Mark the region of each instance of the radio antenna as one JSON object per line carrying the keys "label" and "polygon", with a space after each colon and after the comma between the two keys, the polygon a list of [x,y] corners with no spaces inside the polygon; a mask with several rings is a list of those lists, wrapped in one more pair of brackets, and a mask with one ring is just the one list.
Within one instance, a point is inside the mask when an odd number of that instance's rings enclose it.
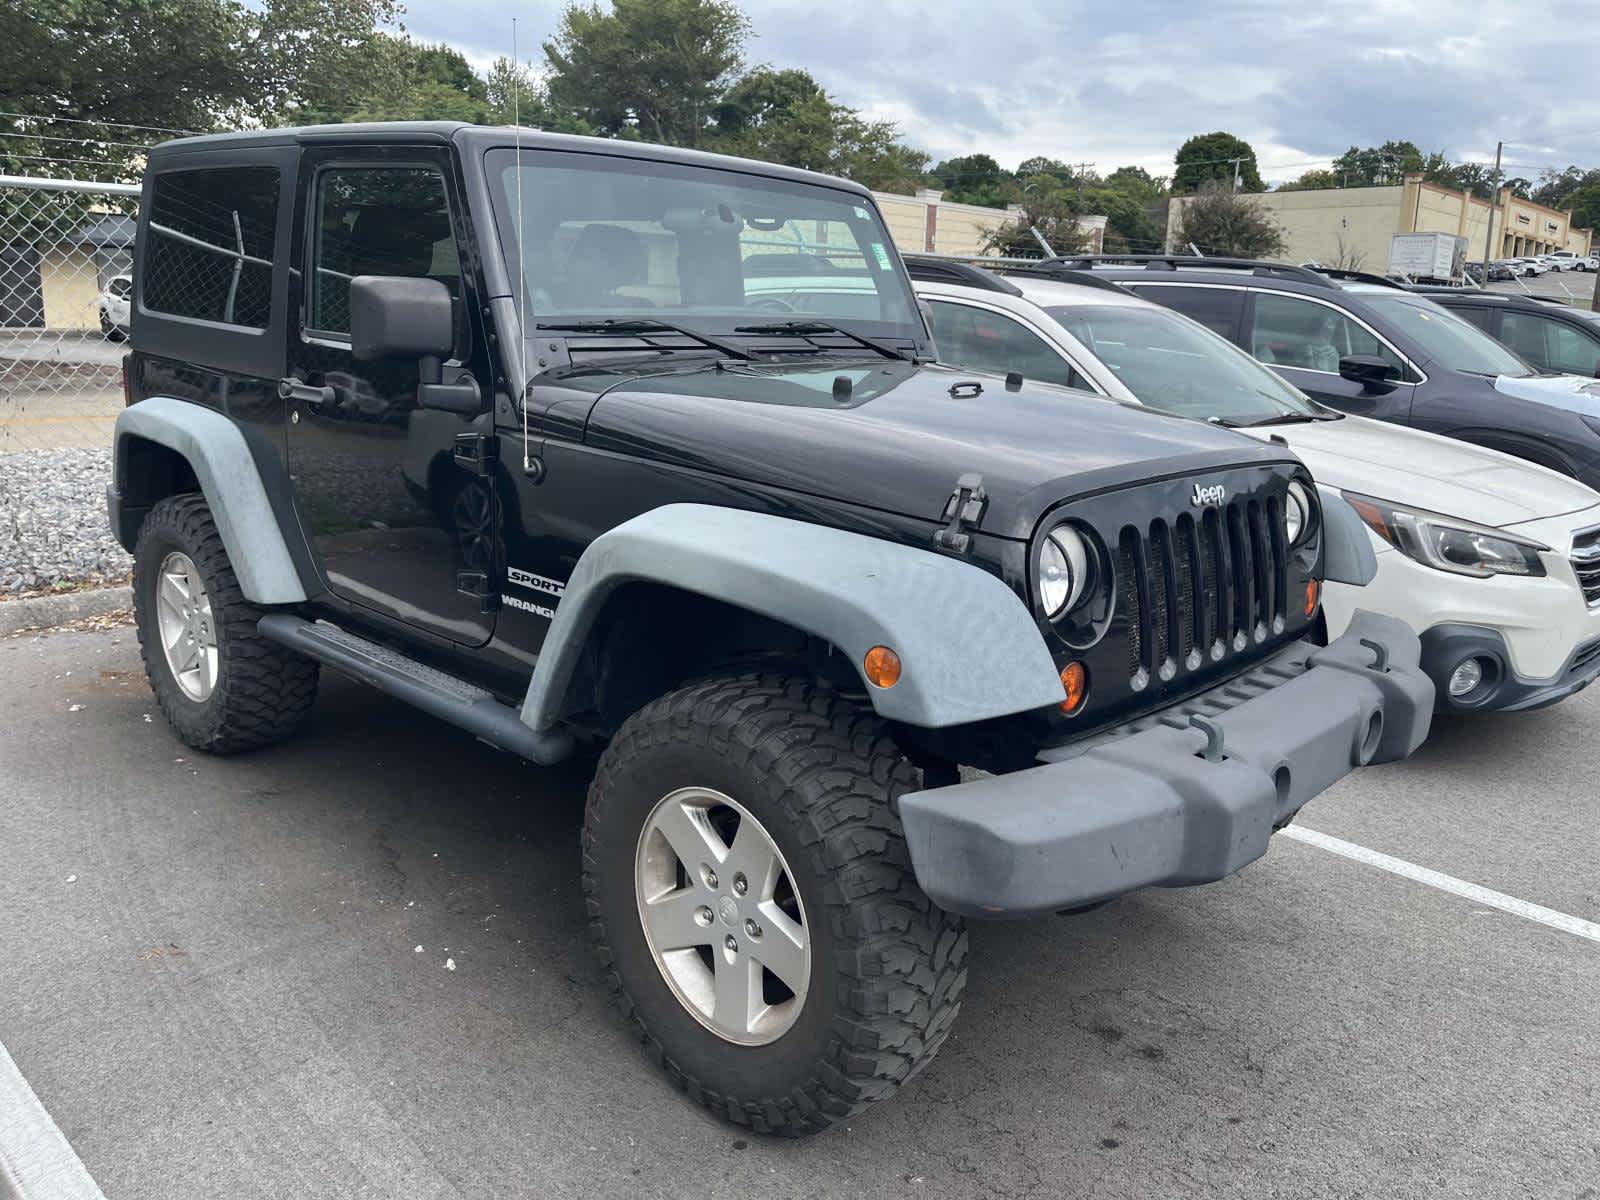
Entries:
{"label": "radio antenna", "polygon": [[517,303],[520,406],[524,433],[523,456],[524,471],[531,470],[529,424],[529,388],[527,347],[528,331],[526,324],[526,294],[528,283],[526,276],[525,220],[523,202],[522,141],[520,119],[521,66],[518,54],[518,18],[512,17],[512,67],[511,74],[514,138],[514,168],[516,176],[516,216],[515,233],[517,244]]}

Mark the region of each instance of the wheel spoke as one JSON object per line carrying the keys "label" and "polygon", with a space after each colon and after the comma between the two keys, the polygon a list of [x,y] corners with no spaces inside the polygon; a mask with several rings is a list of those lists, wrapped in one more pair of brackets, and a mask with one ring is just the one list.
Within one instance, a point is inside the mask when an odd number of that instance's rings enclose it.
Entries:
{"label": "wheel spoke", "polygon": [[755,1018],[765,1006],[760,993],[760,976],[754,961],[747,956],[738,956],[730,963],[720,948],[713,948],[715,981],[713,1022],[739,1038],[748,1036]]}
{"label": "wheel spoke", "polygon": [[184,610],[190,596],[174,572],[163,572],[158,589],[158,603],[179,620],[183,620]]}
{"label": "wheel spoke", "polygon": [[807,984],[806,971],[805,930],[772,901],[766,901],[759,906],[762,937],[750,942],[751,954],[797,995],[804,995]]}
{"label": "wheel spoke", "polygon": [[746,877],[750,894],[757,900],[770,900],[782,873],[782,867],[772,842],[753,820],[742,820],[736,833],[728,856],[727,869],[744,873]]}
{"label": "wheel spoke", "polygon": [[713,943],[712,931],[695,919],[696,911],[703,906],[703,901],[693,888],[685,888],[645,902],[643,909],[645,921],[657,949],[662,952]]}
{"label": "wheel spoke", "polygon": [[656,827],[692,875],[699,864],[704,863],[718,867],[728,857],[728,848],[709,822],[706,808],[692,803],[678,802],[665,806],[656,816]]}

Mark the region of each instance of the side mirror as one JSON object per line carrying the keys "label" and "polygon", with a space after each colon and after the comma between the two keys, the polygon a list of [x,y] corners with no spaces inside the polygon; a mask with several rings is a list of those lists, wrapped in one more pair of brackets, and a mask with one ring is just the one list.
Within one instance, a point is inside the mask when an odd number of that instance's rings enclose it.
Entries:
{"label": "side mirror", "polygon": [[1400,373],[1386,360],[1376,355],[1346,355],[1339,359],[1339,374],[1342,378],[1361,384],[1366,392],[1389,392]]}
{"label": "side mirror", "polygon": [[416,277],[364,275],[353,278],[350,285],[350,318],[352,353],[357,361],[396,359],[417,361],[419,370],[418,405],[471,415],[481,410],[481,394],[470,372],[451,384],[442,382],[442,359],[450,355],[455,345],[455,319],[450,290],[438,280]]}
{"label": "side mirror", "polygon": [[455,326],[449,289],[436,279],[409,277],[364,275],[352,279],[349,293],[352,352],[357,361],[371,361],[384,358],[416,359],[447,356],[454,347]]}

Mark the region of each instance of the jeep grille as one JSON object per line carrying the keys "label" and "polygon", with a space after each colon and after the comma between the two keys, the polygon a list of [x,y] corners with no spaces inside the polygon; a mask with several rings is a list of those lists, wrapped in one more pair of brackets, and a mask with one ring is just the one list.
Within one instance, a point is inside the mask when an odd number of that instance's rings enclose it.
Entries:
{"label": "jeep grille", "polygon": [[1196,515],[1181,513],[1172,521],[1157,518],[1147,526],[1124,525],[1118,539],[1118,600],[1127,619],[1128,670],[1135,691],[1142,690],[1153,679],[1167,681],[1211,663],[1220,663],[1284,631],[1288,588],[1281,502],[1276,497],[1239,499]]}

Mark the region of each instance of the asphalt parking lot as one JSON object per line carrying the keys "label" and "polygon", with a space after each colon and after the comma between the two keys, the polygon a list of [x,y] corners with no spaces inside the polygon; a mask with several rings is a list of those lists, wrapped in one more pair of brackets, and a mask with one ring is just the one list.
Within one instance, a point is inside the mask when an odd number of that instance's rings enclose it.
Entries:
{"label": "asphalt parking lot", "polygon": [[1500,281],[1490,284],[1488,290],[1505,293],[1529,295],[1556,299],[1585,308],[1590,307],[1595,293],[1596,278],[1593,273],[1572,271],[1552,271],[1540,276],[1524,277],[1509,281]]}
{"label": "asphalt parking lot", "polygon": [[131,628],[11,638],[0,652],[0,1041],[107,1197],[318,1196],[991,1196],[1596,1197],[1600,1192],[1600,950],[1581,923],[1600,921],[1596,778],[1600,690],[1541,713],[1443,722],[1412,762],[1363,772],[1312,803],[1301,825],[1580,919],[1567,932],[1288,838],[1242,876],[1204,889],[1139,894],[1091,915],[973,928],[971,983],[955,1037],[919,1081],[851,1126],[801,1143],[764,1139],[718,1123],[665,1087],[602,1005],[576,885],[584,766],[543,773],[330,674],[307,731],[290,745],[228,761],[196,757],[168,733],[144,683]]}

